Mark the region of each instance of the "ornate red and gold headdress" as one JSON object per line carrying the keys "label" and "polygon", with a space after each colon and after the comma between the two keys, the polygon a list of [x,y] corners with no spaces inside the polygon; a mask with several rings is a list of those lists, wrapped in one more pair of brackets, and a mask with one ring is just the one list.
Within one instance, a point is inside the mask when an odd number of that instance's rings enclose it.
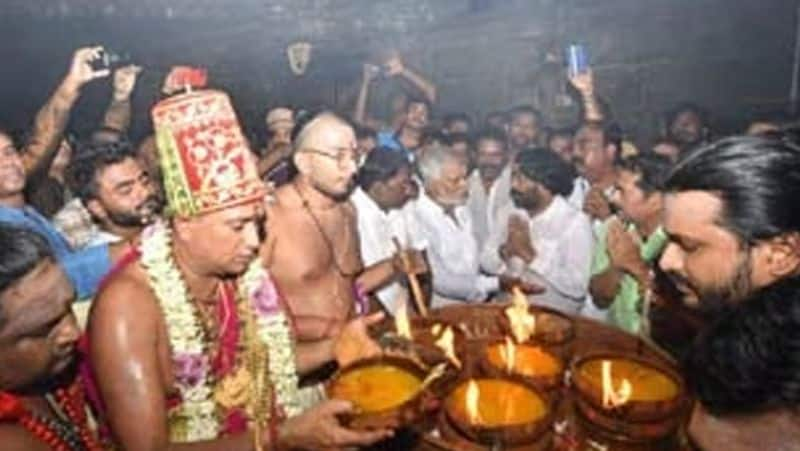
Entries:
{"label": "ornate red and gold headdress", "polygon": [[229,98],[224,92],[210,90],[202,90],[179,95],[162,101],[153,108],[152,113],[169,214],[185,217],[206,213],[244,203],[264,199],[265,186],[258,176],[256,164],[241,130]]}

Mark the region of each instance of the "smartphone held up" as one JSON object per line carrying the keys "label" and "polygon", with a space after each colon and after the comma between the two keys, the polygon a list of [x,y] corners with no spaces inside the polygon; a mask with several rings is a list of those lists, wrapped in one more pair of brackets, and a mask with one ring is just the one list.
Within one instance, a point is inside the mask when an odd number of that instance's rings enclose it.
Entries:
{"label": "smartphone held up", "polygon": [[99,51],[100,55],[91,62],[92,68],[95,71],[105,70],[106,69],[113,70],[125,65],[131,64],[131,59],[129,54],[117,53],[104,48]]}
{"label": "smartphone held up", "polygon": [[573,78],[588,71],[589,67],[588,54],[586,48],[580,44],[572,44],[567,47],[566,52],[567,71],[570,78]]}

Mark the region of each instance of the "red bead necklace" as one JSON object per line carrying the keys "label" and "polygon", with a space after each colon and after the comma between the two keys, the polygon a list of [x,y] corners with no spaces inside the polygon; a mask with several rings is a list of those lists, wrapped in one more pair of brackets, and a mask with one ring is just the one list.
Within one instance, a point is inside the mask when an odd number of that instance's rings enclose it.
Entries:
{"label": "red bead necklace", "polygon": [[[54,393],[54,399],[47,397],[52,409],[58,415],[47,417],[32,412],[24,406],[21,398],[6,392],[0,392],[0,422],[16,422],[46,444],[52,449],[58,451],[100,451],[102,448],[89,429],[86,411],[86,405],[81,386],[76,382],[68,387],[56,389]],[[59,418],[58,413],[62,413],[64,418]]]}

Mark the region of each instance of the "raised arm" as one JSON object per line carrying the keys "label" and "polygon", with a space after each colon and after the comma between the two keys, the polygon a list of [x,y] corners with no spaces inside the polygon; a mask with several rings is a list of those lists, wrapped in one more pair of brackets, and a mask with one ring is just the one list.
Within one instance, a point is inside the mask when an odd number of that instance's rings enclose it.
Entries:
{"label": "raised arm", "polygon": [[583,116],[582,120],[586,122],[600,122],[606,118],[603,109],[598,100],[595,93],[594,79],[592,70],[588,69],[587,71],[570,78],[569,81],[581,96],[582,104]]}
{"label": "raised arm", "polygon": [[418,72],[406,66],[399,55],[394,55],[385,63],[388,75],[393,76],[398,76],[409,83],[412,87],[420,92],[430,104],[435,104],[437,100],[437,89],[434,83],[426,78]]}
{"label": "raised arm", "polygon": [[370,127],[377,130],[381,128],[383,124],[382,124],[377,120],[369,117],[367,110],[370,85],[378,74],[374,66],[368,63],[363,63],[363,69],[362,80],[358,95],[353,117],[355,122],[363,126]]}
{"label": "raised arm", "polygon": [[71,110],[79,96],[80,90],[85,84],[97,78],[108,76],[109,70],[94,71],[91,66],[91,62],[100,57],[101,47],[80,48],[74,53],[69,71],[56,90],[44,106],[38,112],[35,119],[32,132],[22,154],[23,163],[27,175],[47,170],[50,166],[58,148],[68,121]]}
{"label": "raised arm", "polygon": [[138,66],[130,65],[118,69],[114,72],[113,81],[113,88],[111,101],[105,113],[102,124],[103,127],[119,131],[121,133],[126,133],[130,126],[131,118],[131,96],[136,84],[138,76],[142,69]]}

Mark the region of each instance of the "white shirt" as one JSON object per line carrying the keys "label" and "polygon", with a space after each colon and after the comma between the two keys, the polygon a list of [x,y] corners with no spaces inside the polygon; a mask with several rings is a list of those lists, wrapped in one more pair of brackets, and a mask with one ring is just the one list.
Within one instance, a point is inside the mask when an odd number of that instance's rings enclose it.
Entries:
{"label": "white shirt", "polygon": [[567,199],[568,203],[577,209],[582,211],[583,210],[586,198],[591,187],[590,183],[583,176],[579,176],[574,179],[572,191]]}
{"label": "white shirt", "polygon": [[[588,293],[588,287],[591,275],[591,263],[594,244],[594,237],[591,222],[587,215],[572,206],[562,196],[555,196],[552,202],[544,211],[532,218],[525,212],[512,207],[503,210],[498,219],[498,225],[483,250],[481,258],[482,267],[487,272],[493,274],[511,273],[537,283],[543,283],[547,291],[533,298],[538,302],[562,310],[574,313],[581,307]],[[508,234],[508,223],[511,215],[520,215],[528,222],[531,241],[536,252],[534,260],[526,266],[520,261],[520,267],[510,268],[508,263],[501,259],[498,249],[506,241]]]}
{"label": "white shirt", "polygon": [[[574,180],[573,190],[568,198],[568,202],[577,209],[583,210],[586,198],[591,188],[590,183],[583,176],[579,176]],[[587,295],[587,299],[581,313],[581,315],[600,321],[605,321],[607,316],[607,309],[602,309],[596,306],[593,301],[591,295]],[[603,221],[593,219],[592,222],[595,238],[596,239],[599,228],[602,227]],[[607,191],[606,194],[610,197],[611,193]]]}
{"label": "white shirt", "polygon": [[[351,195],[350,200],[357,211],[357,225],[359,236],[361,256],[365,266],[369,266],[392,257],[397,251],[393,239],[397,239],[404,248],[420,248],[424,246],[424,242],[414,241],[408,224],[413,218],[406,205],[402,210],[391,210],[387,212],[381,209],[374,200],[360,188],[356,188]],[[407,294],[404,287],[401,283],[394,281],[376,292],[377,297],[388,312],[393,314],[400,303],[406,299]]]}
{"label": "white shirt", "polygon": [[487,193],[485,189],[478,170],[473,171],[468,180],[469,194],[467,205],[473,224],[473,232],[479,246],[486,242],[494,226],[495,220],[502,209],[511,204],[511,172],[510,165],[505,167],[499,176],[494,182]]}
{"label": "white shirt", "polygon": [[455,221],[445,210],[426,195],[421,193],[419,198],[414,204],[414,235],[423,238],[427,243],[427,255],[433,279],[433,308],[456,302],[481,302],[491,293],[498,290],[499,286],[498,278],[480,274],[479,250],[472,229],[471,217],[465,205],[454,210]]}

